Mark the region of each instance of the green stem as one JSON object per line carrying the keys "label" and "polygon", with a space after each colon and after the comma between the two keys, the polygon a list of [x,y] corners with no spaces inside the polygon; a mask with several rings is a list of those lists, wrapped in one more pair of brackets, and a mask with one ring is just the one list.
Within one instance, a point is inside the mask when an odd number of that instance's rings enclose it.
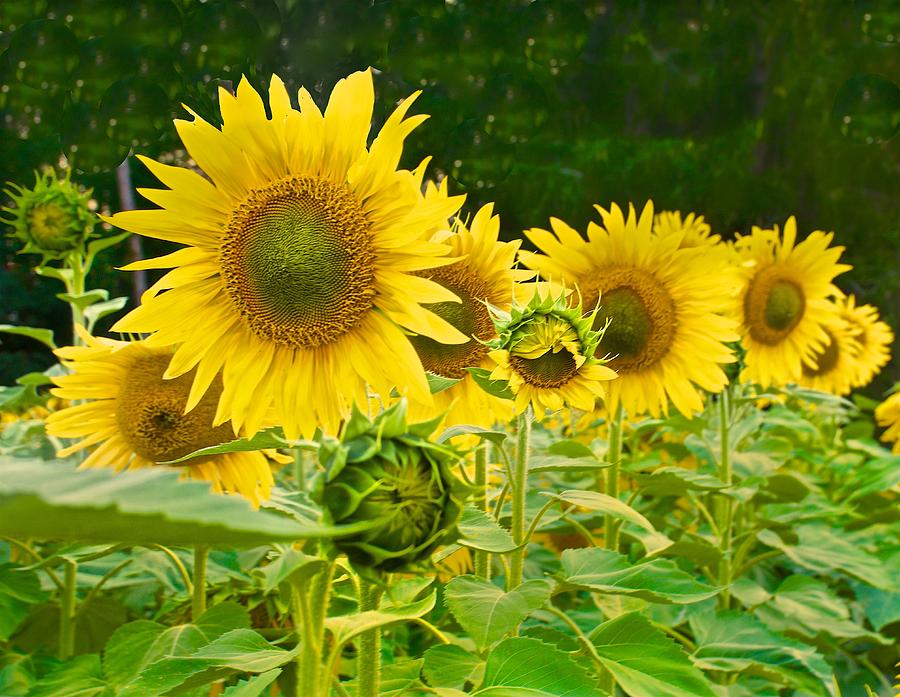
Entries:
{"label": "green stem", "polygon": [[[381,664],[381,630],[377,628],[363,633],[359,636],[359,648],[357,662],[358,697],[378,697],[380,690]],[[383,591],[380,587],[362,578],[360,584],[360,612],[376,610]]]}
{"label": "green stem", "polygon": [[192,620],[196,621],[206,610],[207,599],[206,596],[206,577],[209,547],[204,545],[196,545],[194,549],[192,591]]}
{"label": "green stem", "polygon": [[[721,561],[719,567],[719,584],[724,588],[719,597],[719,604],[722,609],[727,609],[730,604],[730,587],[732,580],[732,538],[733,506],[731,497],[726,494],[720,497],[719,504],[719,522]],[[729,487],[733,484],[733,475],[731,457],[731,445],[729,440],[730,418],[730,406],[729,391],[727,387],[720,395],[718,400],[719,416],[720,451],[719,464],[719,479]]]}
{"label": "green stem", "polygon": [[291,583],[292,617],[294,627],[301,645],[296,661],[296,694],[311,697],[318,697],[320,690],[319,681],[322,673],[321,666],[321,642],[317,641],[308,594],[308,584],[297,581]]}
{"label": "green stem", "polygon": [[77,569],[77,564],[66,559],[64,568],[63,589],[61,600],[59,637],[59,660],[67,660],[73,656],[74,652],[77,589],[76,581]]}
{"label": "green stem", "polygon": [[[476,449],[475,458],[475,482],[477,502],[486,513],[490,514],[487,491],[487,444],[483,443]],[[490,578],[490,557],[488,551],[476,550],[474,554],[474,570],[476,576],[486,580]]]}
{"label": "green stem", "polygon": [[530,406],[517,417],[517,443],[516,458],[511,485],[511,506],[512,510],[511,523],[511,531],[514,543],[519,546],[510,555],[510,569],[507,578],[507,592],[522,584],[525,557],[526,551],[525,547],[526,537],[525,505],[527,489],[532,412]]}
{"label": "green stem", "polygon": [[[610,419],[609,428],[607,459],[611,466],[605,470],[606,478],[605,493],[614,498],[618,498],[619,492],[620,464],[622,456],[623,407],[620,400]],[[604,521],[604,537],[606,549],[617,551],[619,546],[619,527],[615,517],[606,514]]]}
{"label": "green stem", "polygon": [[[65,282],[67,294],[78,297],[84,293],[86,273],[84,267],[84,260],[82,256],[79,252],[73,252],[67,259],[69,269],[72,271],[72,278],[71,282]],[[74,328],[79,325],[84,326],[85,322],[84,313],[75,303],[70,301],[73,327],[73,345],[80,345],[82,342]]]}
{"label": "green stem", "polygon": [[293,452],[294,476],[295,476],[297,491],[306,491],[306,454],[303,449],[294,447]]}

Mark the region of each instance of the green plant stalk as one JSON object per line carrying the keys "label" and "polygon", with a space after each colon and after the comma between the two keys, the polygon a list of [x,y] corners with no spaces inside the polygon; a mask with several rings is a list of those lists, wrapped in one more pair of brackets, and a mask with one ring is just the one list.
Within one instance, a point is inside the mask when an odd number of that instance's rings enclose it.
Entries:
{"label": "green plant stalk", "polygon": [[312,697],[318,697],[321,691],[320,680],[322,674],[321,657],[321,642],[317,640],[313,622],[309,599],[309,585],[298,581],[292,581],[291,586],[292,619],[301,647],[296,659],[296,694]]}
{"label": "green plant stalk", "polygon": [[207,601],[206,594],[206,578],[209,548],[207,545],[196,545],[194,548],[192,590],[192,618],[195,622],[206,610]]}
{"label": "green plant stalk", "polygon": [[294,474],[298,491],[306,491],[306,455],[302,448],[293,448],[293,454]]}
{"label": "green plant stalk", "polygon": [[511,553],[509,573],[507,577],[507,592],[522,584],[525,555],[526,532],[525,509],[525,504],[527,488],[532,412],[530,406],[517,417],[517,444],[515,465],[512,473],[513,479],[511,486],[511,533],[517,548]]}
{"label": "green plant stalk", "polygon": [[[727,609],[730,604],[730,585],[732,581],[732,547],[733,503],[731,497],[722,494],[719,501],[719,523],[721,560],[719,566],[719,584],[724,588],[718,599],[718,603],[721,609]],[[721,393],[718,400],[719,418],[720,451],[719,464],[719,479],[729,487],[733,484],[733,474],[731,456],[731,445],[729,440],[730,418],[730,405],[729,390],[727,386]]]}
{"label": "green plant stalk", "polygon": [[[359,638],[359,648],[357,662],[358,697],[378,697],[380,690],[381,666],[381,630],[376,628],[361,634]],[[364,579],[360,579],[360,613],[377,609],[383,591],[380,587]]]}
{"label": "green plant stalk", "polygon": [[[76,251],[69,255],[66,260],[68,268],[72,271],[72,277],[71,281],[65,280],[66,292],[70,295],[78,297],[84,293],[86,272],[83,258],[80,252]],[[85,317],[82,309],[78,307],[76,303],[70,302],[70,306],[72,315],[73,331],[73,345],[80,345],[82,343],[75,329],[76,326],[85,326]]]}
{"label": "green plant stalk", "polygon": [[[619,495],[620,462],[622,458],[623,408],[620,400],[609,422],[609,430],[607,459],[611,466],[605,470],[605,494],[617,499]],[[617,551],[619,546],[619,524],[612,515],[606,515],[604,519],[604,532],[605,548]]]}
{"label": "green plant stalk", "polygon": [[61,600],[58,657],[62,660],[67,660],[73,656],[74,652],[76,613],[77,591],[76,579],[77,573],[77,564],[66,559],[64,568],[63,589]]}
{"label": "green plant stalk", "polygon": [[[486,513],[490,514],[487,492],[487,444],[483,443],[475,450],[475,482],[477,502]],[[474,570],[476,576],[488,580],[490,576],[490,557],[488,551],[476,550],[474,554]]]}

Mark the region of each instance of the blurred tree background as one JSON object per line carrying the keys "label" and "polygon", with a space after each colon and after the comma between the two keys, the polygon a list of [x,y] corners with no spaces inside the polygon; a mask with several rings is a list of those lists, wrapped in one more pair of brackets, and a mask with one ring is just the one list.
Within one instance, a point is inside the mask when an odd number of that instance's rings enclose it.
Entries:
{"label": "blurred tree background", "polygon": [[[258,0],[203,2],[188,0],[1,0],[0,5],[0,180],[32,185],[36,168],[69,165],[73,180],[93,190],[100,210],[127,208],[131,188],[156,184],[132,153],[179,163],[187,162],[170,120],[185,116],[181,102],[217,123],[216,88],[232,88],[244,73],[261,90],[274,71],[295,91],[302,83],[321,98],[348,71],[376,67],[376,120],[380,122],[398,100],[419,87],[425,91],[414,109],[432,116],[408,141],[406,165],[433,154],[432,174],[451,177],[451,190],[468,192],[467,211],[495,200],[507,239],[556,215],[581,228],[594,215],[591,204],[654,200],[657,208],[699,212],[726,238],[755,224],[772,225],[796,213],[802,235],[814,229],[833,230],[854,270],[838,280],[843,289],[878,307],[895,330],[900,326],[900,87],[900,5],[894,0],[782,0],[778,2],[623,0],[454,1]],[[53,297],[61,288],[30,271],[38,257],[16,255],[15,243],[7,239],[0,248],[0,321],[57,328],[59,341],[68,341],[67,308]],[[163,243],[133,240],[103,254],[91,284],[136,297],[133,275],[113,271],[133,255],[167,252]],[[0,384],[9,384],[21,373],[50,366],[53,357],[27,338],[5,336],[0,351]],[[900,374],[897,356],[868,393],[877,398]]]}

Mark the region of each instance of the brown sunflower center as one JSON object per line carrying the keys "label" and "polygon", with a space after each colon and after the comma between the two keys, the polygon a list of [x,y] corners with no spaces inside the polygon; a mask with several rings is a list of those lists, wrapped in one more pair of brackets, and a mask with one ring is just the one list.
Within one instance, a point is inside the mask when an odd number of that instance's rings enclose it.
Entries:
{"label": "brown sunflower center", "polygon": [[358,325],[372,308],[375,291],[375,259],[369,222],[357,198],[345,187],[307,175],[292,175],[267,186],[253,190],[232,213],[225,232],[220,257],[221,270],[226,290],[235,306],[254,333],[260,338],[287,346],[310,349],[333,342]]}
{"label": "brown sunflower center", "polygon": [[599,353],[613,356],[608,366],[620,373],[649,368],[667,354],[673,342],[677,326],[677,319],[674,301],[666,288],[648,272],[631,267],[604,272],[600,280],[600,306],[593,329],[601,329],[609,319],[609,324],[598,348]]}
{"label": "brown sunflower center", "polygon": [[487,284],[470,271],[461,261],[451,265],[417,273],[438,283],[457,295],[462,302],[443,302],[423,305],[429,310],[441,317],[461,332],[474,338],[463,344],[442,344],[428,337],[415,336],[410,339],[426,371],[446,378],[461,379],[466,375],[466,368],[479,366],[489,351],[481,342],[495,338],[496,332],[489,312],[482,299],[487,297]]}
{"label": "brown sunflower center", "polygon": [[126,379],[120,389],[116,402],[116,417],[120,433],[133,451],[145,459],[157,463],[180,458],[202,448],[227,442],[236,439],[229,423],[216,427],[212,425],[222,388],[221,379],[215,380],[198,405],[188,414],[183,414],[193,380],[193,372],[170,380],[164,380],[163,375],[171,358],[171,354],[161,353],[137,358],[128,369]]}
{"label": "brown sunflower center", "polygon": [[751,280],[744,298],[744,315],[750,334],[755,340],[767,345],[776,345],[787,337],[803,318],[806,304],[802,288],[792,280],[784,277],[782,271],[777,267],[767,267],[756,273]]}
{"label": "brown sunflower center", "polygon": [[804,360],[803,367],[803,372],[806,377],[817,377],[825,375],[831,372],[836,367],[840,357],[839,343],[831,332],[827,329],[823,328],[828,337],[828,341],[824,348],[816,351],[814,357],[815,365],[809,365]]}
{"label": "brown sunflower center", "polygon": [[509,358],[511,366],[524,381],[530,385],[541,388],[557,388],[569,382],[577,374],[577,365],[573,356],[567,349],[563,348],[556,352],[550,351],[536,358],[531,359],[513,355]]}

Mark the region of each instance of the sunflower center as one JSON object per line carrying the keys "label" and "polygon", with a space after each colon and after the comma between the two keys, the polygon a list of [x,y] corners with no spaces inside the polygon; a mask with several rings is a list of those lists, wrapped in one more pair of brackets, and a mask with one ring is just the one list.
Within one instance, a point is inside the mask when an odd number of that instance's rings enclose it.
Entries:
{"label": "sunflower center", "polygon": [[306,175],[292,175],[267,186],[253,190],[232,213],[224,236],[220,259],[222,275],[226,290],[235,306],[254,333],[262,339],[291,347],[309,349],[331,343],[357,326],[372,308],[375,294],[375,258],[369,222],[358,200],[346,187]]}
{"label": "sunflower center", "polygon": [[41,248],[54,251],[64,251],[72,248],[72,242],[67,236],[67,228],[70,217],[62,207],[55,203],[50,202],[33,206],[28,211],[28,223],[31,235],[35,241]]}
{"label": "sunflower center", "polygon": [[222,387],[221,379],[215,380],[198,405],[188,414],[183,414],[193,380],[193,372],[171,380],[164,380],[163,376],[171,357],[169,353],[138,357],[130,366],[116,401],[116,419],[121,434],[133,451],[146,460],[156,463],[180,458],[202,448],[234,440],[235,436],[229,423],[216,427],[212,425]]}
{"label": "sunflower center", "polygon": [[497,335],[486,305],[480,300],[488,295],[486,283],[473,274],[460,262],[448,266],[417,273],[434,281],[457,295],[462,302],[444,302],[422,305],[449,323],[461,332],[474,338],[463,344],[449,345],[440,343],[426,336],[414,336],[410,339],[426,371],[446,378],[461,379],[466,376],[466,368],[480,366],[489,350],[481,341],[488,341]]}
{"label": "sunflower center", "polygon": [[556,388],[565,384],[574,377],[577,372],[577,364],[572,354],[566,348],[562,348],[556,352],[550,350],[536,358],[525,358],[514,355],[510,357],[510,362],[513,368],[523,381],[535,387],[544,388]]}
{"label": "sunflower center", "polygon": [[837,365],[839,358],[839,344],[832,333],[826,329],[824,330],[828,337],[828,342],[821,351],[816,351],[814,356],[815,366],[811,366],[804,362],[803,365],[803,372],[806,377],[816,377],[825,375],[831,372]]}
{"label": "sunflower center", "polygon": [[755,340],[767,345],[776,345],[786,338],[802,319],[805,311],[805,298],[802,288],[792,280],[785,278],[777,267],[768,267],[759,271],[751,280],[744,298],[744,315],[751,335]]}
{"label": "sunflower center", "polygon": [[602,329],[609,318],[609,324],[598,349],[613,357],[608,365],[619,373],[649,368],[667,354],[673,342],[677,326],[675,306],[672,297],[659,281],[650,274],[639,269],[627,268],[608,271],[602,275],[600,288],[601,298],[594,329]]}

